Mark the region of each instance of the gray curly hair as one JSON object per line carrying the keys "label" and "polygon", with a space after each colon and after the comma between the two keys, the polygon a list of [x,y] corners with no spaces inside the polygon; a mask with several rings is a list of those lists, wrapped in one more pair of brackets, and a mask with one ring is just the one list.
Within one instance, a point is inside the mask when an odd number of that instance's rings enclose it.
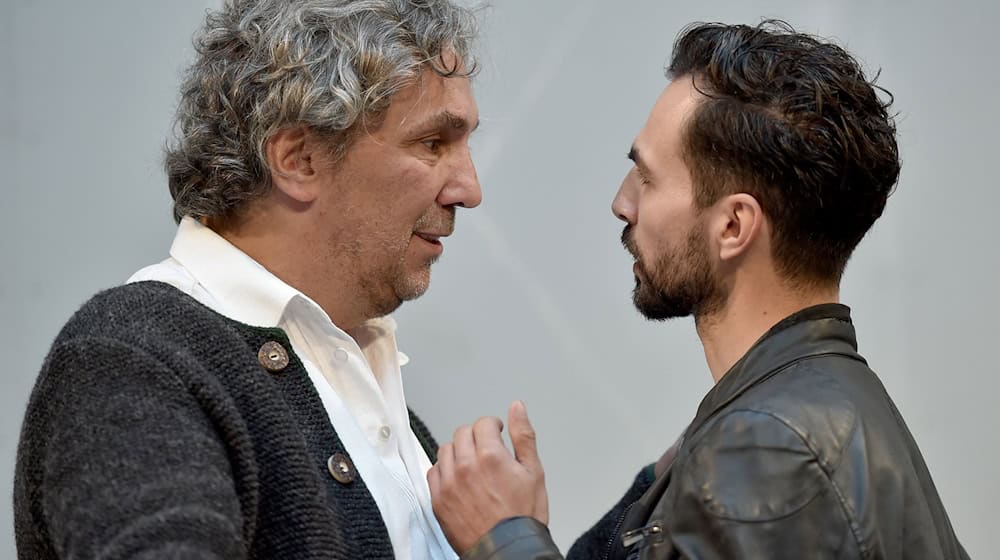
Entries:
{"label": "gray curly hair", "polygon": [[[165,164],[177,222],[186,215],[227,219],[241,210],[247,202],[267,194],[272,186],[264,147],[271,136],[283,128],[301,124],[330,141],[335,159],[343,156],[361,125],[376,126],[394,95],[428,68],[444,76],[471,76],[477,68],[470,51],[478,28],[472,11],[446,0],[228,0],[220,10],[208,12],[204,28],[195,36],[196,59],[184,76],[175,124],[174,141],[167,144]],[[455,55],[452,64],[446,64],[445,53]]]}

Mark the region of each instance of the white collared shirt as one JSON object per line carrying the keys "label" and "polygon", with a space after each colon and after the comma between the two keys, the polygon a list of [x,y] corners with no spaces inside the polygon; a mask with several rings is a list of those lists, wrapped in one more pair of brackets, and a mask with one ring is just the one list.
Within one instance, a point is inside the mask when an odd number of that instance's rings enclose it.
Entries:
{"label": "white collared shirt", "polygon": [[367,321],[356,332],[357,340],[336,326],[315,302],[283,281],[199,221],[188,217],[181,220],[167,260],[137,271],[127,282],[155,280],[174,286],[220,314],[251,326],[283,328],[316,388],[332,424],[373,497],[385,522],[396,557],[434,560],[458,558],[444,536],[433,514],[426,476],[431,464],[410,426],[399,367],[409,360],[397,350],[395,321],[390,316]]}

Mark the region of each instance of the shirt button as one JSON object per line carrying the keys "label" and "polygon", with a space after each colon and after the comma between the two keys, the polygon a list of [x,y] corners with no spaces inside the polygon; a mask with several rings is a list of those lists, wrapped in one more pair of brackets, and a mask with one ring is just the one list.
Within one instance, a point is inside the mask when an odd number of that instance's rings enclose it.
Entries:
{"label": "shirt button", "polygon": [[343,453],[338,452],[332,455],[327,462],[328,469],[332,477],[338,482],[345,485],[351,483],[356,477],[356,471],[354,466],[350,459]]}
{"label": "shirt button", "polygon": [[391,436],[392,432],[390,427],[387,425],[380,427],[379,433],[380,437],[384,440],[388,440]]}
{"label": "shirt button", "polygon": [[348,358],[348,352],[342,348],[337,348],[334,353],[334,356],[337,362],[346,362]]}
{"label": "shirt button", "polygon": [[260,363],[264,368],[273,373],[279,372],[285,369],[289,363],[289,356],[286,350],[280,343],[273,341],[269,341],[262,345],[258,352],[258,359]]}

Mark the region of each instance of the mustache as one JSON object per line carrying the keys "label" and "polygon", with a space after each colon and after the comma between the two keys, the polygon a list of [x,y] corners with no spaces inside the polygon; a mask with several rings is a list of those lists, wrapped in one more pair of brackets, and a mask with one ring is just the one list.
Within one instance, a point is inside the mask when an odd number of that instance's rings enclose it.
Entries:
{"label": "mustache", "polygon": [[441,212],[435,211],[426,213],[419,218],[414,226],[414,231],[429,231],[445,233],[450,236],[454,231],[456,211],[454,207],[444,207]]}
{"label": "mustache", "polygon": [[637,248],[635,244],[633,233],[633,226],[630,224],[624,227],[621,236],[621,242],[623,246],[634,258],[638,259],[639,257]]}

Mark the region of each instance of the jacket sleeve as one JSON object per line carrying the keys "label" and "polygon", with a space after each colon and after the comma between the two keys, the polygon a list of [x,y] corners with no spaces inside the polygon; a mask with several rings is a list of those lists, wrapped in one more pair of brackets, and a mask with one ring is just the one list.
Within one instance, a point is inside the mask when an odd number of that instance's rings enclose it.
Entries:
{"label": "jacket sleeve", "polygon": [[665,525],[668,538],[650,545],[674,547],[672,554],[655,555],[707,560],[738,558],[796,559],[804,557],[850,559],[862,557],[857,521],[843,504],[841,489],[835,487],[822,463],[813,452],[803,433],[771,413],[738,409],[719,419],[706,436],[694,444],[676,482],[679,486],[668,509],[671,519],[663,519],[663,511],[657,511],[650,523]]}
{"label": "jacket sleeve", "polygon": [[42,557],[124,559],[180,558],[201,560],[246,559],[246,538],[253,529],[241,513],[241,504],[226,446],[198,399],[170,370],[144,352],[112,340],[83,338],[66,341],[52,350],[33,393],[22,431],[15,486],[16,529],[20,559]]}
{"label": "jacket sleeve", "polygon": [[[480,539],[472,549],[462,556],[462,560],[551,560],[563,558],[553,541],[547,528],[536,520],[528,517],[519,517],[506,520],[500,523]],[[622,499],[593,527],[575,542],[566,558],[585,560],[602,557],[607,548],[612,537],[630,505],[640,498],[653,482],[653,465],[649,465],[639,473]]]}
{"label": "jacket sleeve", "polygon": [[470,550],[461,556],[461,560],[561,560],[563,557],[554,543],[546,526],[532,517],[514,517],[501,522],[480,539]]}

